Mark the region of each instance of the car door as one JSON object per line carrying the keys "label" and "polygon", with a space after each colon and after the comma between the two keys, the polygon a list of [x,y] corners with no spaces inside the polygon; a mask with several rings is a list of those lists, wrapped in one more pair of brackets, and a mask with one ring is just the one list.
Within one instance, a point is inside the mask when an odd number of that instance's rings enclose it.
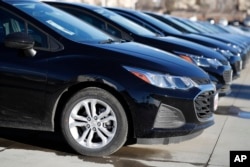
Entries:
{"label": "car door", "polygon": [[[41,124],[41,117],[44,110],[45,92],[47,80],[47,70],[46,47],[48,47],[46,35],[33,26],[29,24],[23,19],[20,18],[6,10],[0,7],[0,125],[2,122],[25,123]],[[7,35],[16,32],[25,32],[31,35],[35,41],[35,49],[37,53],[33,57],[25,55],[23,51],[21,50],[10,48],[5,47],[4,40]]]}

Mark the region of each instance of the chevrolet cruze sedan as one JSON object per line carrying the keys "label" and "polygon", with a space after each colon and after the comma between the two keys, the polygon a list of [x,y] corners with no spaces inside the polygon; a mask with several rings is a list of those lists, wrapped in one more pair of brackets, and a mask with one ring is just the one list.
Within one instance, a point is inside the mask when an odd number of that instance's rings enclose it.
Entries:
{"label": "chevrolet cruze sedan", "polygon": [[0,126],[4,127],[46,131],[61,131],[66,141],[77,153],[90,156],[102,156],[114,153],[129,141],[140,143],[150,143],[155,142],[165,144],[173,141],[189,139],[198,135],[205,129],[214,124],[213,111],[217,109],[218,97],[215,87],[205,72],[196,66],[181,59],[171,54],[151,47],[133,42],[128,42],[117,40],[95,28],[60,10],[36,0],[0,0],[0,114]]}

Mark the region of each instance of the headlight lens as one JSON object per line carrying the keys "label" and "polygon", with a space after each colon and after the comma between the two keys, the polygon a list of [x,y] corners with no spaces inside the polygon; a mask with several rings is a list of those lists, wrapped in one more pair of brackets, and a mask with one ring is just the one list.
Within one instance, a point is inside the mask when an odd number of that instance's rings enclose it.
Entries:
{"label": "headlight lens", "polygon": [[220,62],[216,59],[206,58],[202,56],[193,55],[184,53],[175,53],[178,55],[182,58],[197,65],[201,67],[208,67],[219,68],[217,67],[222,66],[222,63]]}
{"label": "headlight lens", "polygon": [[219,68],[217,67],[222,66],[222,64],[216,59],[205,58],[203,57],[194,56],[192,57],[197,64],[198,66],[205,67],[210,67]]}
{"label": "headlight lens", "polygon": [[162,74],[157,72],[150,71],[142,69],[135,68],[124,66],[124,68],[139,78],[146,82],[150,84],[161,88],[176,89],[180,89],[185,90],[189,89],[193,87],[197,87],[198,85],[191,79],[187,77],[175,76],[170,75],[166,74]]}
{"label": "headlight lens", "polygon": [[242,49],[237,45],[230,43],[227,44],[227,45],[235,49],[239,52],[241,53],[242,51]]}
{"label": "headlight lens", "polygon": [[229,58],[235,55],[234,54],[228,50],[218,49],[214,49],[217,51],[227,58],[227,59],[231,59]]}

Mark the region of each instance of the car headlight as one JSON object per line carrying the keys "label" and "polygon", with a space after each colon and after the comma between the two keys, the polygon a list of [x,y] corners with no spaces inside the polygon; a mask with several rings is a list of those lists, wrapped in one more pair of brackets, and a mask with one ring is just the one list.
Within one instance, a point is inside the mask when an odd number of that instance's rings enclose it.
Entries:
{"label": "car headlight", "polygon": [[125,66],[123,67],[137,77],[150,84],[161,88],[174,89],[180,89],[185,90],[189,89],[193,87],[197,87],[198,85],[191,79],[187,77],[177,76],[173,76],[168,74],[164,74],[156,72],[146,70],[142,69],[134,68]]}
{"label": "car headlight", "polygon": [[206,58],[207,57],[200,56],[184,53],[175,53],[178,55],[182,58],[186,60],[195,64],[200,67],[208,67],[219,68],[217,67],[222,66],[222,63],[216,59]]}
{"label": "car headlight", "polygon": [[210,67],[219,68],[217,67],[222,66],[222,64],[216,59],[207,58],[203,57],[194,56],[192,57],[197,64],[198,66],[205,67]]}
{"label": "car headlight", "polygon": [[220,53],[228,59],[230,59],[230,57],[234,56],[234,54],[228,50],[219,49],[215,49],[216,51]]}
{"label": "car headlight", "polygon": [[237,50],[237,51],[241,53],[242,52],[242,48],[241,50],[240,46],[230,43],[227,44],[227,45]]}

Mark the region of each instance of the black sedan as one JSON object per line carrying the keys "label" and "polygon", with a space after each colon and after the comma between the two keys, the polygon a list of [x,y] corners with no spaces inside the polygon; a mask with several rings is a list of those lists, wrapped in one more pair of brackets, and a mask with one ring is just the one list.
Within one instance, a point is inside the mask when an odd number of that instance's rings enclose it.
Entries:
{"label": "black sedan", "polygon": [[230,62],[230,63],[234,70],[234,77],[237,78],[240,74],[241,69],[242,71],[242,58],[240,57],[245,57],[246,51],[242,51],[237,48],[235,48],[231,45],[227,43],[222,42],[212,38],[196,34],[189,34],[183,33],[175,28],[168,25],[163,22],[156,19],[144,13],[139,11],[126,9],[116,8],[107,8],[141,25],[154,32],[158,32],[165,35],[165,36],[169,36],[169,35],[173,36],[190,41],[212,48],[225,56]]}
{"label": "black sedan", "polygon": [[214,86],[205,72],[196,66],[183,60],[176,56],[141,44],[117,40],[74,17],[58,9],[41,2],[33,0],[0,0],[0,77],[0,126],[4,127],[48,131],[60,130],[70,146],[78,153],[91,156],[100,156],[112,154],[124,145],[125,141],[144,142],[156,141],[165,144],[177,140],[189,139],[196,136],[214,123],[213,112],[216,108],[218,97]]}
{"label": "black sedan", "polygon": [[127,19],[111,11],[99,6],[70,2],[71,3],[63,2],[56,2],[48,1],[49,4],[64,10],[87,22],[96,27],[108,33],[113,36],[126,40],[131,40],[148,45],[167,51],[179,56],[188,61],[197,65],[207,72],[209,73],[210,78],[215,84],[220,96],[226,95],[231,92],[232,70],[230,65],[226,58],[217,52],[211,49],[186,40],[174,37],[161,37],[139,25],[138,25]]}
{"label": "black sedan", "polygon": [[[186,19],[178,17],[175,17],[167,15],[161,15],[149,12],[146,12],[146,14],[150,15],[171,26],[172,26],[180,31],[187,33],[195,34],[211,38],[228,44],[241,52],[242,66],[242,68],[244,68],[247,62],[250,53],[249,52],[250,49],[249,44],[249,38],[246,36],[237,34],[233,34],[226,32],[221,28],[214,24],[212,24],[208,22],[197,21],[193,21]],[[238,68],[234,66],[233,66],[233,68]],[[235,72],[238,69],[234,69]]]}

